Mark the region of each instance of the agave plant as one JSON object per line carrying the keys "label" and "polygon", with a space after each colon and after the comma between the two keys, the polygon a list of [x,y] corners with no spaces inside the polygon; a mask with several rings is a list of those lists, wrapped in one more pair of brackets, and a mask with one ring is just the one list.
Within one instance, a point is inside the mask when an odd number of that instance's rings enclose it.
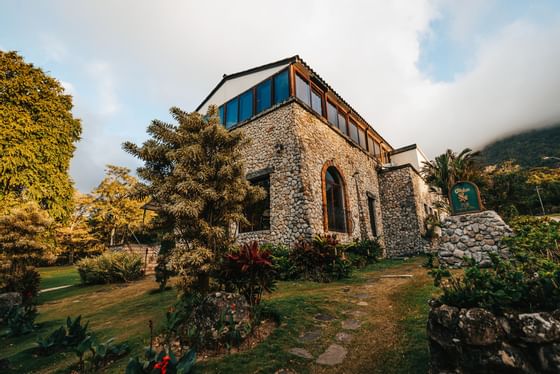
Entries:
{"label": "agave plant", "polygon": [[267,250],[260,248],[258,242],[245,243],[239,250],[226,254],[223,264],[222,271],[222,278],[229,283],[230,283],[246,298],[248,303],[253,307],[259,304],[264,292],[271,292],[275,286],[275,273],[271,253]]}

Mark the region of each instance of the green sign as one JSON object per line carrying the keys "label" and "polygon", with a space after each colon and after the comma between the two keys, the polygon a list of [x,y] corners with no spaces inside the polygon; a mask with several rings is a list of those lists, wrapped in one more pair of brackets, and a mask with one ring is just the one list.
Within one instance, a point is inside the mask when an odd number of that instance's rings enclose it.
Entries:
{"label": "green sign", "polygon": [[451,189],[449,193],[449,199],[451,204],[452,214],[460,214],[472,212],[478,212],[482,210],[482,205],[480,199],[480,194],[478,188],[474,183],[468,182],[457,182]]}

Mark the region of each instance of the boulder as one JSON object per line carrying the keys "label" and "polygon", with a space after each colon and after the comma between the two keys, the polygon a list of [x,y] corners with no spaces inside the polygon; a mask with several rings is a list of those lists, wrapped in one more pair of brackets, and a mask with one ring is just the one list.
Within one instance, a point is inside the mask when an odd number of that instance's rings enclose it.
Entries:
{"label": "boulder", "polygon": [[458,325],[462,336],[467,344],[481,346],[486,346],[496,343],[501,333],[501,331],[496,318],[491,312],[481,308],[472,308],[465,313],[460,315]]}
{"label": "boulder", "polygon": [[0,319],[3,319],[7,315],[11,308],[18,306],[22,304],[22,298],[20,293],[16,292],[9,292],[0,294]]}

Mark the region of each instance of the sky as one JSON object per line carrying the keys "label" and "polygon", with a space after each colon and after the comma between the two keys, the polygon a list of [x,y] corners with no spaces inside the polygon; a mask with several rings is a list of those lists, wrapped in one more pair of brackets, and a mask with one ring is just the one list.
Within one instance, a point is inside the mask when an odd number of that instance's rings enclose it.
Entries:
{"label": "sky", "polygon": [[82,119],[83,133],[69,170],[79,190],[89,192],[103,177],[105,165],[112,164],[135,168],[141,164],[122,150],[121,144],[128,140],[139,143],[146,139],[145,129],[153,118],[170,121],[169,108],[176,106],[192,112],[224,74],[229,74],[298,54],[375,128],[394,148],[417,143],[431,158],[447,149],[480,148],[491,141],[524,130],[560,123],[560,0],[409,0],[377,1],[285,0],[281,2],[264,0],[211,1],[83,0],[0,0],[0,50],[17,50],[25,59],[57,78],[74,98],[74,115]]}

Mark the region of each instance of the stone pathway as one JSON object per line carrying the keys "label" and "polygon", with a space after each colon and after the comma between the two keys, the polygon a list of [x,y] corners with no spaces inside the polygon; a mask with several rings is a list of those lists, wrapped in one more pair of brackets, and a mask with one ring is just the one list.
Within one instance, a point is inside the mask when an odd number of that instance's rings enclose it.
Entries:
{"label": "stone pathway", "polygon": [[[405,263],[407,273],[400,273],[379,274],[358,285],[341,287],[338,291],[348,301],[350,308],[342,313],[345,317],[339,318],[327,313],[319,313],[314,316],[316,328],[305,331],[300,335],[299,340],[303,346],[291,348],[288,353],[306,360],[313,360],[320,366],[314,369],[320,373],[329,372],[346,373],[349,366],[359,366],[357,359],[365,359],[371,362],[372,356],[371,352],[382,352],[386,344],[394,339],[394,322],[391,318],[394,312],[389,297],[392,293],[397,291],[400,286],[409,282],[424,271],[420,269],[412,268]],[[360,334],[360,330],[366,321],[370,325],[380,330],[378,335],[372,335],[365,331]],[[320,354],[313,346],[319,344],[323,344],[326,337],[329,346]],[[341,365],[349,355],[353,355],[352,362],[348,361],[347,365]],[[369,340],[364,341],[364,335],[368,336]],[[332,331],[337,325],[339,327]]]}

